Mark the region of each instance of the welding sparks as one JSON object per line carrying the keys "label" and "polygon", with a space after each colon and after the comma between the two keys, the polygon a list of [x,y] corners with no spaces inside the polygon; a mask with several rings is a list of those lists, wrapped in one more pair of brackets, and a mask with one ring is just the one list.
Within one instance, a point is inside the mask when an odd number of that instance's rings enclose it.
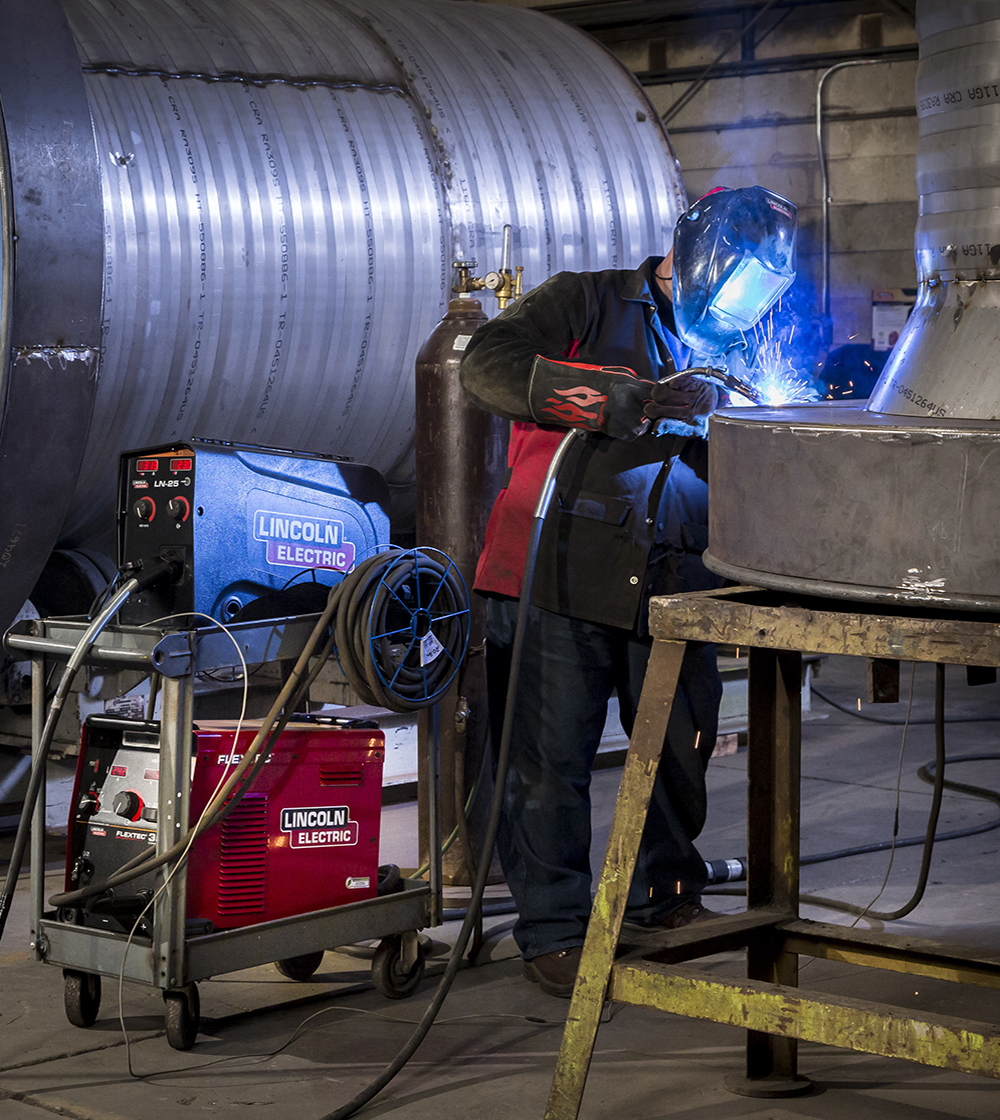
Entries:
{"label": "welding sparks", "polygon": [[819,394],[806,378],[802,376],[784,349],[792,340],[795,328],[793,324],[786,337],[775,331],[773,315],[769,313],[765,322],[755,324],[752,343],[755,353],[752,369],[752,385],[758,392],[764,404],[771,407],[779,407],[787,404],[819,400]]}

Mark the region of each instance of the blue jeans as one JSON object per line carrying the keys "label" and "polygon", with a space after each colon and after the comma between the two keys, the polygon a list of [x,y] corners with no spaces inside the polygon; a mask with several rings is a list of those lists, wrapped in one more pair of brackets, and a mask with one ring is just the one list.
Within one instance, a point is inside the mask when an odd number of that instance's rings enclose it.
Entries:
{"label": "blue jeans", "polygon": [[[528,613],[503,810],[498,837],[498,852],[519,916],[514,928],[515,940],[525,959],[582,944],[592,903],[590,771],[607,717],[608,699],[617,688],[622,727],[630,735],[652,642],[629,631],[569,618],[530,606]],[[705,770],[715,742],[721,689],[714,646],[689,643],[668,725],[667,740],[654,787],[625,917],[644,924],[653,924],[688,901],[697,901],[706,882],[706,865],[694,845],[706,816]],[[517,608],[516,600],[489,599],[487,609],[487,670],[493,750],[499,747]]]}

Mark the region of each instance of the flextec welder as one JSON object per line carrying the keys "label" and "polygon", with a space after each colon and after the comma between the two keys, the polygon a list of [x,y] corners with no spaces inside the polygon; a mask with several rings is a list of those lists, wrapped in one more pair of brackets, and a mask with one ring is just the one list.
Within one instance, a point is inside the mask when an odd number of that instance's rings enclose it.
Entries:
{"label": "flextec welder", "polygon": [[[327,724],[292,722],[285,728],[251,787],[227,817],[195,840],[187,863],[186,909],[190,933],[233,928],[375,897],[378,884],[378,857],[384,739],[380,730],[331,722]],[[156,842],[159,771],[159,726],[155,723],[94,716],[86,723],[76,774],[68,834],[66,890],[72,890],[106,878]],[[194,824],[223,778],[238,762],[261,724],[225,721],[197,721],[193,730],[192,776],[189,815]],[[157,889],[153,872],[65,917],[87,926],[128,932]],[[147,933],[152,919],[148,915],[139,931]]]}

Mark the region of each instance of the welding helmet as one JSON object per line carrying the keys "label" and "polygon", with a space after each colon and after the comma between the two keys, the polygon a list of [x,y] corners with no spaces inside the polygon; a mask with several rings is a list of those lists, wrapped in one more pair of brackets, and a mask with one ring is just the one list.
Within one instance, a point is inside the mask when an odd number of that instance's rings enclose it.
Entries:
{"label": "welding helmet", "polygon": [[734,189],[718,188],[698,200],[681,217],[674,230],[672,295],[675,320],[681,340],[698,354],[710,357],[724,354],[741,341],[743,332],[750,331],[795,279],[794,254],[798,208],[782,197],[759,186]]}

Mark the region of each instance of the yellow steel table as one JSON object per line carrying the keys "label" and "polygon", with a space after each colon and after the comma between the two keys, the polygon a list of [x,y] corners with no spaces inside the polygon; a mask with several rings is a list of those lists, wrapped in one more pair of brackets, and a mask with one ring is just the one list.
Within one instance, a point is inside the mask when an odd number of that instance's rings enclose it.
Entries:
{"label": "yellow steel table", "polygon": [[[651,600],[650,627],[654,642],[546,1113],[546,1120],[572,1120],[578,1115],[604,998],[747,1028],[746,1074],[727,1078],[727,1087],[752,1096],[779,1096],[806,1090],[811,1082],[797,1073],[796,1048],[799,1039],[1000,1078],[1000,1030],[992,1025],[798,988],[798,954],[1000,988],[1000,954],[974,952],[908,937],[849,929],[798,918],[801,654],[849,654],[868,658],[984,666],[1000,666],[1000,616],[966,615],[795,597],[744,586]],[[627,897],[686,641],[732,643],[749,650],[748,884],[746,913],[725,916],[666,934],[655,961],[630,955],[614,961]],[[747,953],[747,979],[731,982],[683,962],[744,946]]]}

